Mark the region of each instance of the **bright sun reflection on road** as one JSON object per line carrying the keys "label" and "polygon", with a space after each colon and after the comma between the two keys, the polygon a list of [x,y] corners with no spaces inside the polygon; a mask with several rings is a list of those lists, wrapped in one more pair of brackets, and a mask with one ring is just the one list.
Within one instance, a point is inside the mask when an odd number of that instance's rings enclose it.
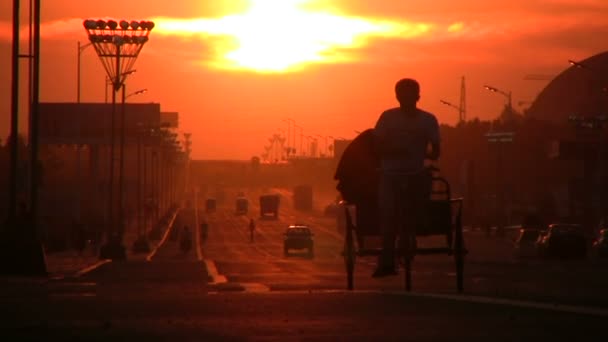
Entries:
{"label": "bright sun reflection on road", "polygon": [[[216,53],[211,63],[215,68],[249,70],[260,72],[286,72],[300,69],[311,63],[332,63],[351,60],[353,56],[344,52],[348,49],[364,47],[372,37],[401,38],[415,37],[427,33],[431,28],[431,24],[399,22],[345,16],[325,11],[305,7],[311,0],[251,0],[248,8],[240,13],[212,19],[184,19],[156,18],[157,30],[161,34],[188,37],[197,36],[206,40],[207,44],[214,44],[209,48]],[[219,37],[224,39],[205,39]]]}

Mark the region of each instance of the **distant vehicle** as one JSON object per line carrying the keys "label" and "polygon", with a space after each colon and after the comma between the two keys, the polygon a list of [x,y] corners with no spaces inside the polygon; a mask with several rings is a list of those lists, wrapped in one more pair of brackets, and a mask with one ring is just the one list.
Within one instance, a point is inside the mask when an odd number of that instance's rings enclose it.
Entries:
{"label": "distant vehicle", "polygon": [[577,224],[550,224],[548,230],[540,235],[536,243],[538,252],[540,257],[579,258],[584,258],[587,253],[587,244],[584,232],[582,226]]}
{"label": "distant vehicle", "polygon": [[289,250],[292,249],[299,249],[297,250],[306,249],[307,251],[308,257],[312,258],[314,256],[313,247],[313,237],[314,235],[309,227],[305,225],[295,224],[297,225],[290,225],[287,229],[284,234],[284,255],[289,257]]}
{"label": "distant vehicle", "polygon": [[534,257],[538,255],[536,243],[540,235],[540,229],[530,229],[522,228],[519,230],[519,234],[515,242],[515,256],[519,258],[525,258]]}
{"label": "distant vehicle", "polygon": [[592,256],[600,258],[608,258],[608,228],[604,228],[599,231],[597,238],[593,241],[592,246]]}
{"label": "distant vehicle", "polygon": [[278,213],[280,201],[279,195],[275,194],[269,194],[267,195],[263,195],[259,197],[260,205],[260,218],[264,219],[270,218],[274,219],[278,219]]}
{"label": "distant vehicle", "polygon": [[216,210],[216,201],[214,198],[211,198],[207,199],[205,204],[206,212],[210,213],[211,212],[215,212]]}
{"label": "distant vehicle", "polygon": [[243,215],[247,214],[248,210],[248,203],[249,205],[247,198],[243,197],[238,197],[236,200],[236,214],[239,215]]}

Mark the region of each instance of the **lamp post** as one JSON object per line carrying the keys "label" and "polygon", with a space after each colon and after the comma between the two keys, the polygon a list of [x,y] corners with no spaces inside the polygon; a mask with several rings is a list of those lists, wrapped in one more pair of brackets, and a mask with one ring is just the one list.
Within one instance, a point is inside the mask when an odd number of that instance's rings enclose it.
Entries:
{"label": "lamp post", "polygon": [[335,137],[328,135],[327,138],[331,139],[332,143],[327,145],[328,153],[328,157],[333,157],[334,148],[335,142]]}
{"label": "lamp post", "polygon": [[184,155],[186,159],[185,158],[184,183],[184,190],[190,190],[190,154],[192,150],[191,149],[192,144],[191,139],[192,134],[190,133],[183,133],[184,139]]}
{"label": "lamp post", "polygon": [[88,47],[92,45],[92,43],[90,42],[86,44],[82,45],[80,41],[78,41],[77,44],[77,103],[81,103],[81,56],[83,51]]}
{"label": "lamp post", "polygon": [[[302,156],[304,155],[303,146],[303,139],[304,137],[303,132],[303,128],[300,126],[294,124],[294,128],[298,128],[300,131],[300,155]],[[294,138],[294,146],[295,144],[295,136]]]}
{"label": "lamp post", "polygon": [[455,109],[459,112],[460,116],[459,117],[459,124],[462,124],[463,122],[463,115],[461,114],[463,111],[464,110],[460,107],[455,105],[450,102],[444,100],[440,100],[440,103]]}
{"label": "lamp post", "polygon": [[[596,192],[597,204],[595,215],[595,219],[604,219],[606,213],[605,212],[602,204],[605,190],[605,183],[603,182],[605,173],[605,149],[606,141],[604,129],[606,125],[607,117],[608,113],[601,113],[601,109],[602,105],[598,103],[598,112],[593,116],[580,116],[574,115],[569,117],[569,121],[573,123],[579,128],[583,128],[596,130],[600,132],[597,151],[597,160],[595,163],[587,158],[585,160],[585,167],[586,179],[597,178],[597,186],[594,186],[592,181],[589,185],[589,189],[596,189],[590,193]],[[598,88],[608,96],[608,77],[603,77],[596,69],[591,67],[586,64],[572,60],[568,60],[569,64],[578,69],[583,69],[587,71],[593,81],[600,83]],[[595,174],[593,178],[590,174]],[[595,168],[591,166],[595,164]],[[608,112],[608,107],[605,108]],[[595,225],[595,222],[590,223]],[[592,196],[585,196],[589,198]]]}
{"label": "lamp post", "polygon": [[[5,261],[0,264],[0,270],[1,274],[24,275],[46,275],[46,264],[44,256],[44,251],[37,236],[38,174],[39,163],[38,156],[38,140],[40,80],[40,42],[41,38],[40,21],[41,13],[40,0],[31,0],[29,18],[29,50],[27,54],[19,54],[20,30],[20,0],[13,0],[12,15],[11,79],[10,128],[10,167],[8,183],[9,202],[8,207],[8,231],[3,234],[4,241],[0,257]],[[19,58],[29,58],[29,72],[28,77],[30,118],[28,131],[29,135],[30,168],[29,181],[29,197],[30,203],[29,212],[22,212],[23,207],[17,205],[18,195],[17,183],[20,178],[18,171],[19,157],[18,152],[19,88]]]}
{"label": "lamp post", "polygon": [[[290,118],[287,118],[282,120],[282,121],[287,123],[287,150],[288,158],[294,151],[295,153],[295,120],[294,120]],[[293,145],[292,143],[293,140]]]}
{"label": "lamp post", "polygon": [[[138,95],[147,92],[147,89],[142,89],[132,93],[125,95],[126,91],[126,85],[123,81],[122,88],[121,120],[120,142],[119,161],[119,185],[118,206],[119,210],[118,217],[118,221],[120,226],[121,234],[123,233],[126,228],[124,225],[124,216],[125,212],[124,203],[124,163],[125,133],[126,102],[126,99],[132,96]],[[130,74],[136,71],[132,70],[123,74]]]}
{"label": "lamp post", "polygon": [[324,145],[323,153],[321,153],[321,149],[318,146],[318,141],[317,144],[317,148],[319,151],[319,155],[320,157],[325,155],[327,147],[327,141],[326,137],[325,137],[321,135],[317,134],[314,136],[319,138],[324,139],[325,147]]}
{"label": "lamp post", "polygon": [[511,91],[506,92],[497,88],[488,85],[484,85],[485,89],[495,93],[498,93],[504,96],[507,100],[508,115],[511,116],[513,115],[512,106],[512,95]]}
{"label": "lamp post", "polygon": [[[503,219],[504,215],[501,215],[505,201],[504,190],[505,190],[504,181],[505,172],[503,172],[503,147],[504,143],[512,143],[514,132],[501,132],[493,131],[486,134],[488,142],[492,145],[496,145],[496,195],[496,209],[495,211],[497,223],[497,234],[502,235],[504,232],[504,227],[505,223]],[[511,91],[507,92],[488,85],[484,85],[484,88],[489,91],[503,95],[507,100],[507,110],[510,120],[513,114],[512,105],[512,98]]]}
{"label": "lamp post", "polygon": [[137,226],[137,231],[138,237],[133,246],[133,251],[136,253],[146,253],[150,251],[150,249],[146,233],[147,217],[147,207],[145,204],[146,183],[146,149],[148,129],[143,123],[139,122],[137,124],[136,138],[137,140],[137,165],[136,169],[137,175],[137,190],[136,204]]}
{"label": "lamp post", "polygon": [[8,218],[11,222],[15,220],[17,216],[17,192],[18,162],[18,146],[19,112],[19,71],[20,15],[20,0],[13,0],[13,16],[12,21],[13,25],[12,32],[11,71],[11,113],[9,141],[10,151],[10,176],[8,181],[9,185]]}
{"label": "lamp post", "polygon": [[312,157],[312,139],[315,137],[308,135],[306,136],[305,136],[307,140],[307,148],[308,152],[307,153],[309,157]]}

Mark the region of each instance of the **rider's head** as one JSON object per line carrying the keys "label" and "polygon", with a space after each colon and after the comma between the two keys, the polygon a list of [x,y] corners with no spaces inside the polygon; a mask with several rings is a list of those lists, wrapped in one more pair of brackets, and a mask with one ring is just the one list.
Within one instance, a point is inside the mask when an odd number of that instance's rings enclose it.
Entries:
{"label": "rider's head", "polygon": [[396,83],[395,88],[396,97],[402,108],[409,109],[416,108],[416,104],[420,97],[420,89],[419,84],[415,79],[405,78],[400,80]]}

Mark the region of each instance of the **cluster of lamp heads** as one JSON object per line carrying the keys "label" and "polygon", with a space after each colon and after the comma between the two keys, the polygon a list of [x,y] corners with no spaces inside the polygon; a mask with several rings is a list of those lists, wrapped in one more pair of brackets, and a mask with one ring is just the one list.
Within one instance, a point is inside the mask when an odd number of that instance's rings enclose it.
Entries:
{"label": "cluster of lamp heads", "polygon": [[97,20],[88,19],[83,22],[85,29],[90,30],[105,30],[107,29],[112,30],[116,30],[119,28],[122,30],[138,30],[138,29],[150,31],[154,28],[155,24],[151,21],[133,21],[129,22],[125,20],[122,20],[118,22],[114,20],[110,20],[106,21],[101,19]]}
{"label": "cluster of lamp heads", "polygon": [[[83,22],[84,28],[89,32],[89,40],[93,43],[111,43],[116,45],[131,44],[145,44],[148,40],[148,34],[155,26],[154,22],[150,21],[130,21],[122,20],[118,22],[114,20],[96,20],[88,19]],[[105,31],[102,33],[98,32],[100,31]]]}

